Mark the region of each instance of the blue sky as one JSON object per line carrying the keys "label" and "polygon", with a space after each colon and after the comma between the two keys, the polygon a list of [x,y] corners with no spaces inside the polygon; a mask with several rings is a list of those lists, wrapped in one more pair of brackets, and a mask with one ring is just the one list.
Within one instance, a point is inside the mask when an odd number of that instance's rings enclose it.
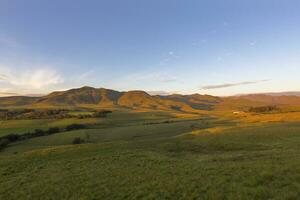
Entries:
{"label": "blue sky", "polygon": [[295,0],[155,0],[9,0],[0,0],[0,95],[19,94],[45,94],[54,90],[62,90],[85,85],[123,90],[144,90],[156,93],[196,93],[218,95],[230,95],[244,93],[288,91],[300,91],[300,85],[300,1]]}

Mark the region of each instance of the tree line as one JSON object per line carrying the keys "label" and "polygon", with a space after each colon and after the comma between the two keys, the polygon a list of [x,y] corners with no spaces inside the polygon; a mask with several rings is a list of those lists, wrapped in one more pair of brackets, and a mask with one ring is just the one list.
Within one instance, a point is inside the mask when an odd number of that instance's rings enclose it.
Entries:
{"label": "tree line", "polygon": [[72,124],[70,125],[69,125],[64,128],[52,127],[47,130],[37,129],[32,132],[28,132],[23,134],[11,134],[0,137],[0,151],[7,147],[8,145],[12,143],[29,139],[37,137],[46,136],[62,132],[69,131],[84,129],[88,128],[87,127],[87,125],[81,124]]}
{"label": "tree line", "polygon": [[259,107],[250,107],[248,111],[250,112],[261,113],[266,113],[279,111],[279,108],[275,106],[261,106]]}
{"label": "tree line", "polygon": [[10,120],[31,119],[58,119],[73,118],[77,118],[81,119],[86,118],[105,118],[110,113],[112,113],[112,111],[106,110],[95,111],[94,113],[90,114],[83,114],[75,115],[69,114],[69,110],[63,109],[40,110],[30,109],[9,110],[5,109],[0,109],[0,120]]}

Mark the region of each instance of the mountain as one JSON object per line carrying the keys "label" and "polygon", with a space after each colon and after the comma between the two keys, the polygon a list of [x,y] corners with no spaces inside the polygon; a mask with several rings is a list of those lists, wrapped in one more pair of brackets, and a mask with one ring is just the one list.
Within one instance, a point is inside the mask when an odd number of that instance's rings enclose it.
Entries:
{"label": "mountain", "polygon": [[42,97],[27,97],[23,96],[5,97],[0,98],[0,108],[5,107],[16,107],[20,106],[33,107],[80,107],[103,108],[109,108],[116,109],[123,108],[135,110],[146,110],[169,111],[179,111],[193,113],[200,113],[204,111],[219,110],[238,110],[248,108],[251,106],[276,105],[300,105],[300,97],[296,96],[281,96],[262,94],[257,94],[227,97],[218,97],[207,95],[194,94],[190,95],[186,95],[176,94],[163,96],[159,95],[151,95],[143,91],[135,91],[121,92],[103,88],[83,87],[64,91],[54,92]]}
{"label": "mountain", "polygon": [[98,89],[90,87],[83,87],[81,88],[73,89],[66,91],[58,92],[54,92],[46,96],[40,98],[35,102],[36,104],[45,105],[55,105],[59,106],[68,105],[74,106],[78,105],[87,104],[97,105],[110,106],[116,105],[118,100],[122,95],[124,93],[102,88]]}

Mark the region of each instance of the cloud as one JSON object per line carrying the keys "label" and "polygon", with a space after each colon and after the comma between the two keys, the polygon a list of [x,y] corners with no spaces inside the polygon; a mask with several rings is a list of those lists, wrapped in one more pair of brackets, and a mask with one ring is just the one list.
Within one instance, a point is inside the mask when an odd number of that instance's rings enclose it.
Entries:
{"label": "cloud", "polygon": [[78,78],[80,80],[85,80],[92,77],[95,73],[95,71],[94,70],[91,70],[87,71],[81,74]]}
{"label": "cloud", "polygon": [[0,92],[0,97],[7,96],[18,96],[21,94],[10,92]]}
{"label": "cloud", "polygon": [[6,79],[10,84],[15,86],[26,87],[35,89],[39,89],[60,83],[62,80],[61,76],[54,70],[52,69],[37,69],[35,70],[28,70],[22,73],[18,74],[11,74],[8,79]]}
{"label": "cloud", "polygon": [[165,91],[147,91],[148,94],[153,95],[160,95],[165,96],[170,95],[170,93]]}
{"label": "cloud", "polygon": [[161,77],[160,81],[164,83],[177,82],[177,78],[173,77],[171,78],[167,78]]}
{"label": "cloud", "polygon": [[0,64],[0,78],[1,90],[0,96],[8,96],[24,94],[45,93],[54,89],[60,84],[64,82],[64,81],[60,74],[54,69],[50,67],[26,68],[18,68],[8,67]]}
{"label": "cloud", "polygon": [[159,63],[159,66],[163,66],[167,65],[171,62],[176,58],[178,58],[178,54],[177,56],[176,53],[173,51],[169,51],[165,56]]}
{"label": "cloud", "polygon": [[0,81],[5,81],[7,78],[8,77],[4,74],[0,74]]}
{"label": "cloud", "polygon": [[131,76],[126,77],[126,79],[130,79],[132,81],[138,82],[145,81],[158,82],[165,83],[176,82],[177,80],[177,78],[173,76],[171,76],[166,72],[155,72],[149,73],[144,72],[140,73],[137,73],[129,75]]}
{"label": "cloud", "polygon": [[257,84],[263,82],[270,81],[268,80],[259,80],[257,81],[248,81],[236,83],[228,83],[216,85],[210,85],[202,86],[201,89],[206,90],[216,89],[225,88],[239,86],[244,85]]}

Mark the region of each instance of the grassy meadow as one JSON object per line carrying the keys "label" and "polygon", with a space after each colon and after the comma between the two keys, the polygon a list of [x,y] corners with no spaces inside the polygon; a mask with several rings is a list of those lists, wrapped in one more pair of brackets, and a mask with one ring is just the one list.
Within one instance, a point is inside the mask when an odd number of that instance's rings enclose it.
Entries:
{"label": "grassy meadow", "polygon": [[[81,123],[88,125],[86,129],[62,132],[55,134],[16,142],[11,144],[0,152],[0,199],[16,199],[20,200],[43,199],[140,199],[298,199],[300,195],[300,122],[294,121],[284,121],[257,123],[240,122],[236,118],[224,119],[202,115],[179,115],[172,113],[152,113],[114,112],[106,118],[65,119],[23,120],[9,120],[0,122],[0,134],[21,133],[39,128],[44,129],[51,127],[63,127],[70,124]],[[81,137],[85,142],[81,144],[72,144],[73,138]]]}

